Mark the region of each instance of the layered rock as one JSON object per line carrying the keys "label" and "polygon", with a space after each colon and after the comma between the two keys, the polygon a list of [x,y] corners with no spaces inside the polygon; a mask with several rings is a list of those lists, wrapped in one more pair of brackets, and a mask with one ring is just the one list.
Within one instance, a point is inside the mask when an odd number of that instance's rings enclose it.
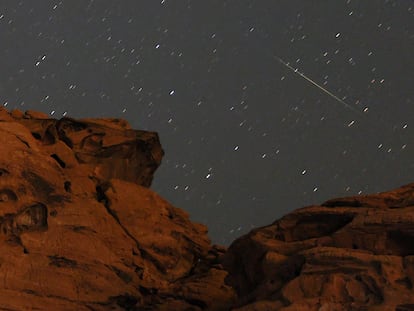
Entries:
{"label": "layered rock", "polygon": [[223,283],[226,273],[218,262],[223,250],[210,244],[205,226],[190,222],[187,213],[174,207],[148,188],[162,156],[162,150],[156,133],[132,130],[125,121],[114,119],[95,120],[49,119],[40,113],[15,111],[11,113],[0,109],[0,280],[0,309],[11,310],[198,310],[211,309],[228,310],[234,291]]}
{"label": "layered rock", "polygon": [[414,184],[380,194],[330,200],[320,205],[298,209],[269,225],[252,231],[234,242],[229,248],[211,245],[205,226],[191,222],[185,212],[173,206],[148,188],[163,155],[157,133],[132,130],[126,121],[117,119],[51,119],[46,115],[32,111],[24,112],[0,110],[0,281],[0,310],[283,310],[414,310]]}
{"label": "layered rock", "polygon": [[[154,173],[161,161],[163,153],[157,133],[130,129],[129,125],[125,120],[117,119],[85,119],[77,120],[69,118],[63,118],[59,120],[53,119],[42,113],[30,111],[25,113],[15,110],[10,113],[3,109],[0,113],[0,118],[7,122],[7,127],[16,122],[24,126],[23,133],[18,135],[27,135],[27,129],[32,136],[29,140],[33,138],[41,145],[41,149],[47,153],[63,168],[76,170],[86,175],[94,176],[100,179],[106,180],[112,178],[117,178],[136,183],[148,187],[151,183]],[[22,139],[23,143],[29,144],[28,140]]]}
{"label": "layered rock", "polygon": [[226,254],[224,264],[230,275],[227,280],[238,292],[237,310],[408,310],[414,310],[414,183],[399,189],[381,194],[329,200],[320,206],[311,206],[297,210],[268,226],[256,229],[233,243]]}

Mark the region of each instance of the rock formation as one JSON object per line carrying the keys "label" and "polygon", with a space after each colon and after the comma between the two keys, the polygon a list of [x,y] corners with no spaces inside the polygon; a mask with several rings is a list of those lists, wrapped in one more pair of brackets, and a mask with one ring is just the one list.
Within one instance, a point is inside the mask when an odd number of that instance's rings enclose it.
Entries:
{"label": "rock formation", "polygon": [[39,113],[0,110],[0,280],[0,310],[200,310],[207,309],[228,310],[234,291],[224,284],[225,272],[217,260],[224,250],[211,245],[204,225],[191,223],[185,212],[172,206],[148,188],[163,153],[156,133],[132,130],[125,121],[114,119],[96,120],[50,119]]}
{"label": "rock formation", "polygon": [[210,243],[205,226],[191,222],[185,212],[173,206],[149,189],[156,168],[160,165],[163,152],[156,133],[132,130],[126,121],[117,119],[51,119],[46,115],[36,112],[7,111],[0,108],[0,281],[0,310],[259,310],[396,310],[405,311],[414,309],[414,184],[379,194],[330,200],[319,206],[310,206],[296,210],[270,225],[256,229],[235,241],[228,249]]}
{"label": "rock formation", "polygon": [[230,272],[226,282],[235,288],[238,294],[237,310],[336,310],[340,311],[357,310],[414,310],[414,183],[399,189],[374,195],[361,196],[330,200],[319,206],[311,206],[299,209],[268,226],[256,229],[233,243],[225,255],[224,266]]}

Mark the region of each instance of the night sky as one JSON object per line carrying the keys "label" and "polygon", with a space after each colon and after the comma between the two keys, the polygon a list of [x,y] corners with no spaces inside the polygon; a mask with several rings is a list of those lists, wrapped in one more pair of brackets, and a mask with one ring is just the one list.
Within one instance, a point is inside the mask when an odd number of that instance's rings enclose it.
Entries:
{"label": "night sky", "polygon": [[414,181],[413,148],[414,130],[414,1],[354,0],[249,0],[217,1],[187,0],[131,1],[99,0],[31,1],[1,0],[0,5],[0,103],[10,109],[43,111],[54,117],[119,117],[127,119],[134,128],[158,132],[166,154],[155,176],[152,188],[173,204],[188,211],[193,220],[207,225],[213,242],[226,245],[252,228],[270,223],[293,209],[322,202],[330,198],[384,191]]}

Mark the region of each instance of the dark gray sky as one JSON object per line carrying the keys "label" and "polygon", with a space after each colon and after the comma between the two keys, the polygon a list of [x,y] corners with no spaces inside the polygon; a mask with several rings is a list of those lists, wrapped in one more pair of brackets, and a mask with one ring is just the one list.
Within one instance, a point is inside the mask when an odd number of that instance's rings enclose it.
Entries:
{"label": "dark gray sky", "polygon": [[[332,197],[370,193],[389,189],[414,181],[413,151],[414,1],[354,0],[262,0],[204,1],[200,0],[118,1],[100,0],[30,1],[2,0],[0,4],[0,103],[10,109],[33,109],[48,113],[55,117],[123,117],[134,127],[158,132],[166,154],[152,187],[166,199],[189,212],[192,219],[207,225],[214,243],[226,244],[255,227],[267,224],[296,208],[320,202]],[[338,101],[298,74],[302,73],[346,103]],[[278,57],[290,65],[296,72],[279,62]]]}

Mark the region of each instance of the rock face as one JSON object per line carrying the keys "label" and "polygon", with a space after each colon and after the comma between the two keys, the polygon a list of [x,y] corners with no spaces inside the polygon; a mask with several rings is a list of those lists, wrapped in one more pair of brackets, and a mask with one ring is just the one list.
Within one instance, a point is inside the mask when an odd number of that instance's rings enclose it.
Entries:
{"label": "rock face", "polygon": [[238,295],[237,310],[396,310],[414,310],[414,183],[399,189],[381,194],[330,200],[319,206],[311,206],[297,210],[268,226],[254,230],[232,244],[225,256],[224,265],[230,273],[226,281],[237,290]]}
{"label": "rock face", "polygon": [[[150,186],[155,170],[160,164],[163,152],[156,133],[134,130],[133,131],[125,120],[115,119],[90,119],[76,120],[69,118],[63,118],[59,120],[50,119],[45,115],[38,112],[28,111],[24,114],[15,110],[9,116],[5,110],[0,114],[7,121],[16,121],[28,129],[33,137],[52,158],[63,168],[81,170],[87,175],[92,175],[102,180],[108,180],[112,178],[117,178],[139,184],[146,187]],[[21,133],[20,137],[23,143],[29,144],[29,141],[25,141]]]}
{"label": "rock face", "polygon": [[207,309],[228,310],[234,291],[224,284],[225,273],[218,261],[224,250],[210,244],[205,226],[191,223],[186,213],[172,206],[148,188],[163,153],[156,133],[131,130],[126,122],[114,119],[96,120],[50,119],[38,113],[0,110],[0,280],[0,310],[202,310]]}
{"label": "rock face", "polygon": [[7,111],[0,108],[0,310],[259,310],[414,310],[414,183],[393,191],[372,195],[330,200],[319,206],[311,206],[296,210],[268,226],[256,229],[235,241],[228,249],[210,244],[205,226],[191,222],[185,212],[173,206],[149,189],[154,172],[160,163],[163,153],[157,134],[131,129],[126,121],[115,119],[54,120],[38,112]]}

